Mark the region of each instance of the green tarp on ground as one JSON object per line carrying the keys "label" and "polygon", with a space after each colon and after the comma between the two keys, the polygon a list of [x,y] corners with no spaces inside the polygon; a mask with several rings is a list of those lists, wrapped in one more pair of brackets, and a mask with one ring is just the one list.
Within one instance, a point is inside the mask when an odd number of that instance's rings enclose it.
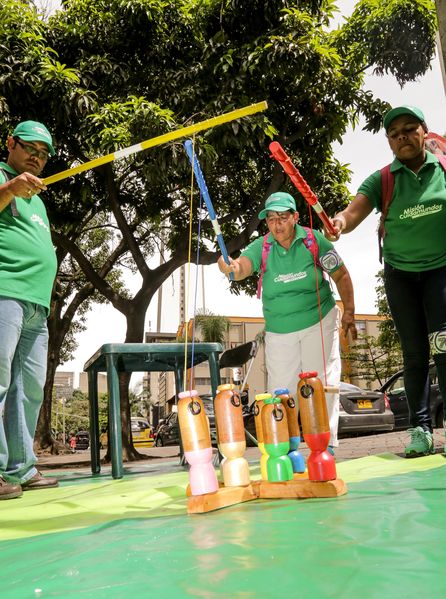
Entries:
{"label": "green tarp on ground", "polygon": [[187,516],[184,493],[187,482],[186,473],[131,477],[116,482],[105,478],[82,484],[65,483],[58,489],[27,493],[20,499],[0,502],[2,572],[1,598],[84,596],[118,598],[137,593],[143,597],[226,597],[280,597],[368,599],[395,597],[411,599],[427,593],[440,597],[446,596],[446,580],[442,567],[446,557],[446,460],[439,455],[408,461],[388,454],[344,462],[338,465],[338,476],[348,483],[349,495],[334,499],[282,500],[258,500],[203,515]]}

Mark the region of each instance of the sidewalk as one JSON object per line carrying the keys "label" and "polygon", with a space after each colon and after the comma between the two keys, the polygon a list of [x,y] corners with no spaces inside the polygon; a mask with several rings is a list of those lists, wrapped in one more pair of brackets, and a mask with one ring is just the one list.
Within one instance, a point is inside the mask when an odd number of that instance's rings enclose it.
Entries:
{"label": "sidewalk", "polygon": [[[407,432],[401,431],[341,439],[336,450],[336,461],[341,461],[385,453],[392,453],[404,457],[404,448],[409,439]],[[90,454],[89,449],[72,454],[52,455],[43,454],[39,456],[38,465],[41,470],[85,468],[90,467]],[[179,446],[169,446],[167,447],[139,448],[139,453],[144,454],[147,458],[133,463],[142,465],[155,462],[177,461],[179,456]],[[445,444],[444,429],[434,429],[434,442],[437,453],[442,453]],[[255,462],[260,456],[259,450],[254,446],[246,449],[246,458],[251,462]],[[309,452],[304,442],[300,448],[305,459]],[[105,450],[101,450],[101,460],[105,455]]]}

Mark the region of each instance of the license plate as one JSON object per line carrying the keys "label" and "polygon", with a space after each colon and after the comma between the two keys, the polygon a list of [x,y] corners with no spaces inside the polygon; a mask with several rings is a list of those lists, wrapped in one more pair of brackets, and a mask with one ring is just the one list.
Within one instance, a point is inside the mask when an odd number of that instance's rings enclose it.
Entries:
{"label": "license plate", "polygon": [[357,404],[359,409],[369,409],[373,407],[372,401],[370,400],[358,400]]}
{"label": "license plate", "polygon": [[136,439],[141,437],[141,432],[133,432],[132,435],[133,438]]}

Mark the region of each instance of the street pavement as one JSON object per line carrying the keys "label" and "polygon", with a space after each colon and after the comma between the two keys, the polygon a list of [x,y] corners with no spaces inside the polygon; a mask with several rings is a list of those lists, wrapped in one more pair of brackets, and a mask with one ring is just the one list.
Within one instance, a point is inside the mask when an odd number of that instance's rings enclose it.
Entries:
{"label": "street pavement", "polygon": [[[404,457],[404,448],[410,439],[406,431],[383,433],[371,435],[364,435],[340,439],[339,446],[335,451],[336,461],[341,461],[385,453],[391,453]],[[66,453],[57,455],[43,454],[39,455],[38,467],[42,470],[84,468],[90,466],[90,454],[89,449],[72,453]],[[134,464],[139,464],[167,461],[171,461],[177,459],[179,455],[179,446],[170,446],[166,447],[139,448],[138,452],[146,456],[146,458]],[[434,429],[434,444],[437,453],[442,453],[445,442],[444,429]],[[246,451],[246,457],[250,462],[254,462],[261,456],[257,447],[249,447]],[[303,442],[300,449],[304,457],[308,457],[309,450]],[[101,459],[105,454],[105,450],[101,450]]]}

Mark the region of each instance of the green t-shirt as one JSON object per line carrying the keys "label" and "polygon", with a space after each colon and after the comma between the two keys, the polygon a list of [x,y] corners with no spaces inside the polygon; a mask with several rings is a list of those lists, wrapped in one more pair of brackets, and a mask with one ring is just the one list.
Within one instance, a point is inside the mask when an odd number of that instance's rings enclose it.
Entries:
{"label": "green t-shirt", "polygon": [[[390,169],[394,176],[394,192],[385,223],[386,234],[383,241],[383,254],[385,262],[398,269],[415,272],[434,269],[446,265],[446,174],[434,155],[427,151],[425,163],[416,174],[395,158]],[[376,171],[363,182],[357,192],[366,196],[376,210],[381,211],[381,171]]]}
{"label": "green t-shirt", "polygon": [[[302,330],[319,322],[318,299],[313,255],[303,242],[307,232],[300,226],[296,224],[296,235],[288,251],[275,241],[271,233],[267,240],[272,243],[266,262],[266,271],[263,276],[262,289],[263,310],[266,330],[275,333],[288,333]],[[332,244],[319,231],[313,231],[319,247],[319,262],[326,272],[333,274],[343,263]],[[317,280],[319,289],[322,318],[334,307],[335,301],[329,283],[324,277],[321,269],[317,267]],[[253,271],[260,271],[263,241],[263,236],[251,243],[241,255],[248,258],[252,264]]]}
{"label": "green t-shirt", "polygon": [[[44,306],[49,310],[52,288],[57,269],[57,261],[51,237],[48,217],[43,203],[38,196],[34,195],[29,199],[15,198],[18,216],[14,216],[10,204],[0,212],[0,295],[34,303]],[[8,165],[0,162],[0,168],[16,177],[17,173]],[[0,171],[0,183],[5,183],[5,175]]]}

